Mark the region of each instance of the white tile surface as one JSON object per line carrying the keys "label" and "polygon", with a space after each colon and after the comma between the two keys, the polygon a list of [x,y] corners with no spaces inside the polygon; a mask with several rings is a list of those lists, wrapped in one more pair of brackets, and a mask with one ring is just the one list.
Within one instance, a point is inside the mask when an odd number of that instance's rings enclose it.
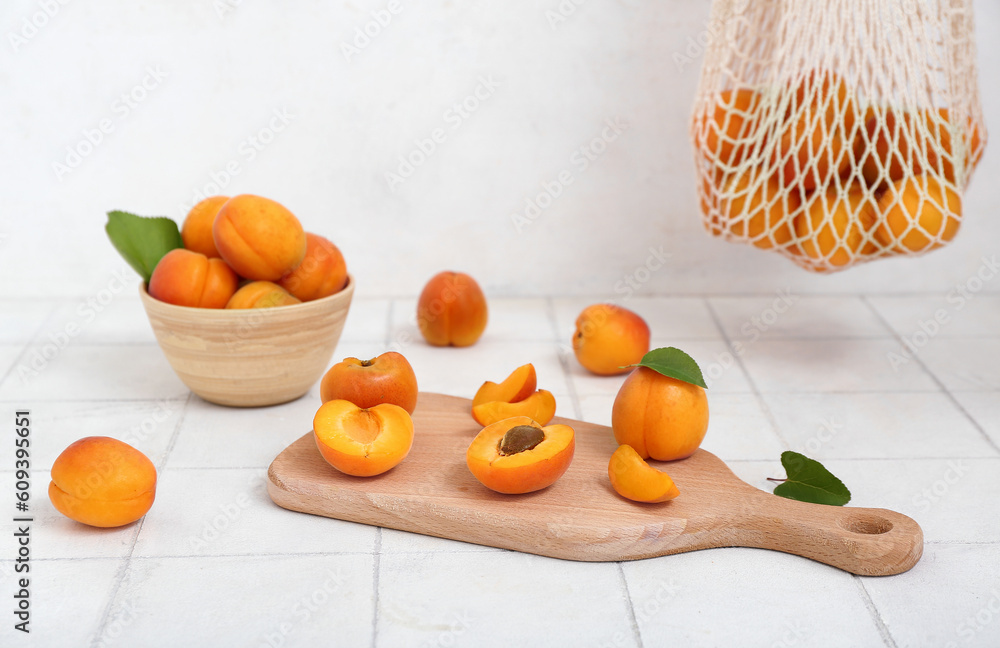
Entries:
{"label": "white tile surface", "polygon": [[931,377],[914,362],[893,366],[887,357],[889,353],[898,352],[898,344],[888,339],[820,339],[816,340],[762,340],[748,348],[743,358],[745,366],[761,392],[817,392],[938,391],[937,387]]}
{"label": "white tile surface", "polygon": [[990,439],[995,447],[1000,448],[1000,396],[995,392],[955,392],[954,395],[957,401],[976,422]]}
{"label": "white tile surface", "polygon": [[374,527],[307,515],[280,508],[271,501],[266,492],[266,469],[167,469],[159,475],[156,501],[148,514],[132,555],[139,557],[245,555],[315,553],[372,552],[376,531]]}
{"label": "white tile surface", "polygon": [[[762,460],[777,457],[785,449],[760,405],[756,396],[749,394],[718,393],[710,391],[708,395],[710,416],[709,429],[701,447],[726,460]],[[614,395],[586,395],[580,397],[583,420],[610,427]]]}
{"label": "white tile surface", "polygon": [[[171,400],[120,402],[111,401],[87,402],[35,402],[28,400],[17,402],[16,408],[28,407],[31,412],[32,467],[36,469],[49,469],[56,458],[71,443],[88,436],[109,436],[128,443],[145,454],[156,465],[161,465],[185,405],[186,399]],[[0,467],[9,467],[13,458],[13,443],[0,448]]]}
{"label": "white tile surface", "polygon": [[709,299],[729,340],[750,344],[759,339],[788,338],[846,338],[885,337],[891,334],[859,297],[810,296],[781,291],[764,296],[742,297],[713,297]]}
{"label": "white tile surface", "polygon": [[308,394],[292,402],[265,408],[227,408],[193,397],[188,406],[168,463],[168,468],[266,468],[282,450],[303,435],[311,432],[313,418],[320,405],[320,399]]}
{"label": "white tile surface", "polygon": [[472,398],[484,381],[500,382],[519,366],[532,362],[536,370],[538,388],[557,393],[567,393],[568,387],[553,343],[539,342],[478,344],[470,347],[432,347],[421,340],[407,347],[402,351],[413,367],[417,377],[420,390]]}
{"label": "white tile surface", "polygon": [[[8,621],[0,625],[0,644],[7,646],[80,646],[91,645],[100,624],[104,610],[115,584],[121,561],[116,559],[37,560],[31,564],[31,610],[30,633],[26,635],[14,629],[13,615],[8,613]],[[14,595],[13,582],[4,576],[5,595]],[[72,602],[74,614],[65,614],[66,602]],[[2,563],[0,567],[6,571],[13,563]]]}
{"label": "white tile surface", "polygon": [[975,295],[952,291],[946,294],[927,296],[872,296],[867,299],[890,325],[897,334],[909,339],[919,331],[933,331],[941,337],[994,337],[1000,327],[1000,296],[980,293]]}
{"label": "white tile surface", "polygon": [[[122,298],[119,309],[88,329],[91,345],[75,340],[27,385],[12,375],[0,387],[3,401],[32,408],[34,441],[34,554],[51,566],[70,560],[109,565],[80,575],[106,588],[85,603],[62,601],[67,616],[83,615],[85,622],[64,631],[84,645],[99,626],[121,560],[130,555],[124,582],[104,628],[116,635],[108,645],[174,645],[188,637],[169,618],[226,619],[197,637],[218,643],[312,645],[320,635],[367,646],[377,625],[377,645],[514,645],[525,636],[557,637],[565,645],[631,646],[639,642],[650,645],[882,645],[873,613],[884,620],[897,645],[921,645],[920,637],[952,637],[962,619],[991,603],[987,595],[929,607],[919,614],[892,589],[901,581],[912,600],[935,601],[935,580],[867,579],[874,612],[855,578],[805,559],[756,550],[712,550],[623,564],[569,563],[286,511],[271,503],[264,487],[264,470],[277,453],[307,431],[319,402],[318,386],[298,401],[270,408],[230,409],[204,402],[182,388],[154,343],[114,344],[147,324],[128,310],[139,303]],[[989,358],[994,337],[939,336],[896,371],[885,356],[900,343],[862,317],[860,298],[803,296],[796,308],[757,339],[729,347],[716,330],[705,329],[705,298],[641,298],[647,315],[661,319],[677,313],[675,334],[654,340],[654,346],[677,345],[698,359],[709,382],[710,428],[703,447],[723,458],[738,477],[767,492],[774,487],[765,478],[783,476],[779,453],[787,446],[819,458],[853,490],[852,506],[885,507],[911,516],[921,524],[928,544],[925,558],[908,577],[956,546],[974,548],[951,557],[959,574],[975,560],[988,566],[1000,536],[996,516],[983,515],[984,503],[1000,500],[997,412]],[[434,349],[416,337],[399,346],[414,366],[421,389],[471,396],[483,380],[498,381],[523,362],[534,362],[541,386],[556,394],[560,415],[609,425],[612,402],[624,377],[601,378],[585,373],[555,331],[548,299],[495,297],[493,335],[466,349]],[[154,506],[140,524],[109,530],[92,529],[68,520],[53,509],[44,492],[50,462],[71,441],[94,433],[126,438],[158,463],[164,462]],[[343,339],[333,358],[375,356],[401,340],[386,328],[390,310],[407,299],[360,299],[353,331]],[[326,606],[302,619],[301,597],[321,590],[326,565],[342,565],[346,575]],[[713,307],[737,323],[759,299],[713,298]],[[529,611],[515,622],[497,625],[496,612],[515,599]],[[967,645],[993,645],[992,626],[984,626]],[[23,347],[12,343],[0,348],[13,363]],[[943,394],[921,362],[955,392]],[[1,448],[0,461],[10,463],[10,448]],[[620,568],[626,573],[630,598],[626,598]],[[372,591],[378,581],[377,623]],[[741,361],[762,393],[756,395]],[[13,475],[0,465],[0,481]],[[372,554],[379,554],[377,579]]]}
{"label": "white tile surface", "polygon": [[0,299],[0,344],[27,344],[38,331],[41,326],[59,302],[52,300],[8,300]]}
{"label": "white tile surface", "polygon": [[[31,549],[34,557],[59,559],[70,558],[121,558],[127,555],[139,530],[140,522],[116,528],[96,528],[73,521],[55,509],[48,497],[48,488],[51,478],[48,470],[33,470],[31,478],[32,486],[31,490],[30,513],[34,517]],[[13,492],[14,480],[12,472],[3,472],[1,477]]]}
{"label": "white tile surface", "polygon": [[387,554],[382,556],[379,583],[378,637],[380,645],[466,645],[488,647],[522,645],[528,636],[568,646],[601,645],[617,636],[623,637],[622,646],[635,646],[636,642],[628,620],[629,614],[617,567],[614,563],[586,563],[561,561],[512,552],[491,553],[417,554]]}
{"label": "white tile surface", "polygon": [[189,392],[173,372],[158,346],[152,345],[128,346],[90,346],[73,344],[60,348],[53,344],[28,347],[18,364],[0,386],[5,399],[28,400],[53,400],[70,399],[67,395],[72,395],[72,400],[154,400],[159,398],[174,399],[186,396]]}
{"label": "white tile surface", "polygon": [[485,343],[496,341],[550,341],[564,337],[555,333],[550,314],[548,300],[543,298],[518,299],[512,298],[488,298],[488,324],[481,341]]}
{"label": "white tile surface", "polygon": [[860,461],[840,460],[825,461],[824,465],[844,482],[852,492],[851,506],[885,508],[903,513],[914,519],[923,529],[925,542],[997,542],[1000,538],[1000,516],[985,513],[1000,496],[1000,458],[987,459],[910,459],[905,461],[875,460]]}
{"label": "white tile surface", "polygon": [[[776,645],[845,646],[881,645],[881,639],[851,576],[827,566],[792,555],[752,549],[714,549],[623,564],[644,646],[686,645],[767,647]],[[817,583],[822,583],[822,604],[818,604]]]}
{"label": "white tile surface", "polygon": [[[926,545],[922,560],[909,572],[890,578],[864,578],[863,583],[897,646],[933,645],[954,648],[965,646],[976,648],[992,648],[1000,644],[1000,544],[977,545],[972,544]],[[930,590],[934,592],[934,605],[928,605],[927,594]]]}
{"label": "white tile surface", "polygon": [[[718,331],[703,299],[699,297],[660,297],[636,296],[626,300],[612,299],[613,303],[632,311],[642,317],[650,328],[652,338],[660,338],[672,340],[707,339],[715,339],[719,337]],[[573,337],[576,319],[586,307],[594,304],[607,303],[609,298],[567,298],[554,300],[555,314],[560,336],[568,342]]]}
{"label": "white tile surface", "polygon": [[109,623],[120,619],[121,631],[113,645],[157,647],[229,645],[252,646],[313,646],[334,641],[339,645],[370,645],[372,639],[373,587],[371,554],[337,555],[198,558],[168,558],[134,559],[109,615]]}
{"label": "white tile surface", "polygon": [[117,344],[121,345],[140,344],[156,345],[156,340],[144,309],[136,294],[131,289],[103,302],[92,296],[61,302],[38,332],[33,344],[42,345],[52,341],[57,344],[62,335],[69,335],[73,344],[88,345]]}
{"label": "white tile surface", "polygon": [[351,304],[341,337],[341,343],[346,342],[368,341],[384,343],[388,330],[388,321],[390,300],[386,299],[358,297],[356,293]]}
{"label": "white tile surface", "polygon": [[385,528],[381,529],[381,554],[412,553],[443,553],[466,552],[499,552],[504,550],[486,546],[473,544],[392,529]]}
{"label": "white tile surface", "polygon": [[764,397],[791,449],[820,460],[831,458],[873,458],[996,457],[997,453],[973,422],[943,393],[886,393],[812,394],[768,393]]}
{"label": "white tile surface", "polygon": [[[8,372],[16,374],[15,362],[25,346],[21,345],[0,345],[0,376],[6,375]],[[0,382],[0,394],[5,399],[10,398],[9,394],[9,390],[4,388],[2,382]]]}
{"label": "white tile surface", "polygon": [[983,339],[965,338],[950,340],[935,338],[929,341],[925,347],[919,350],[919,357],[941,381],[948,390],[955,391],[1000,391],[1000,365],[997,361],[1000,356],[1000,337]]}

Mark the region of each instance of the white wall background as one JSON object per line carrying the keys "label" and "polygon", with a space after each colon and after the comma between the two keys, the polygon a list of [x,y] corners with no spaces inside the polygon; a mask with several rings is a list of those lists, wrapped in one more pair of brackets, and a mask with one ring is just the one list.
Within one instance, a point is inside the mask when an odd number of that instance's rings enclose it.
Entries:
{"label": "white wall background", "polygon": [[[281,201],[300,217],[307,229],[325,235],[341,247],[363,295],[414,294],[438,269],[468,270],[493,294],[587,294],[614,297],[614,285],[644,263],[652,246],[670,253],[669,262],[642,287],[643,294],[768,292],[785,287],[808,292],[892,292],[947,289],[976,272],[982,256],[997,253],[1000,239],[1000,152],[989,146],[966,197],[964,228],[951,246],[920,259],[882,261],[832,276],[811,276],[779,256],[709,238],[699,220],[686,126],[701,59],[679,66],[674,60],[706,26],[707,0],[585,0],[554,29],[545,12],[558,9],[561,0],[474,2],[463,0],[398,0],[402,10],[349,62],[341,49],[389,0],[306,1],[224,0],[161,1],[3,0],[0,7],[0,284],[3,296],[85,295],[103,286],[121,263],[103,233],[106,210],[116,208],[181,220],[195,193],[221,172],[236,169],[223,192],[262,194]],[[976,0],[981,83],[988,127],[1000,123],[1000,95],[995,72],[1000,66],[1000,2]],[[567,169],[575,181],[520,234],[509,218]],[[444,133],[433,154],[392,192],[384,176],[438,128]],[[574,152],[600,134],[609,118],[628,126],[585,171],[571,162]],[[53,166],[103,122],[111,130],[76,167],[58,177]],[[449,108],[475,92],[482,79],[494,79],[499,85],[459,126]],[[275,110],[292,115],[287,125],[250,160],[247,140],[267,127]],[[137,90],[151,68],[167,74],[152,90]],[[119,96],[132,93],[143,99],[127,110]],[[29,22],[46,23],[32,33]]]}

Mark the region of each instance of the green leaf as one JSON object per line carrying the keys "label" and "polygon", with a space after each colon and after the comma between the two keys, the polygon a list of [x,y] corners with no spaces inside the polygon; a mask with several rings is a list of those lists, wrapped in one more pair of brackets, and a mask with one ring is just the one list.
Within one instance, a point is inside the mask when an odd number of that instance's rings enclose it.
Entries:
{"label": "green leaf", "polygon": [[666,376],[680,380],[707,389],[701,370],[696,361],[686,353],[674,347],[666,347],[652,350],[646,353],[638,364],[629,366],[641,366],[649,368]]}
{"label": "green leaf", "polygon": [[820,463],[801,454],[786,450],[781,456],[781,462],[786,471],[788,479],[777,486],[774,490],[774,494],[786,498],[806,502],[838,506],[843,506],[851,500],[851,494],[843,482],[831,473]]}
{"label": "green leaf", "polygon": [[108,212],[108,221],[105,229],[113,245],[130,266],[148,283],[154,268],[162,257],[169,251],[184,246],[177,223],[166,217],[142,217],[127,212],[114,210]]}

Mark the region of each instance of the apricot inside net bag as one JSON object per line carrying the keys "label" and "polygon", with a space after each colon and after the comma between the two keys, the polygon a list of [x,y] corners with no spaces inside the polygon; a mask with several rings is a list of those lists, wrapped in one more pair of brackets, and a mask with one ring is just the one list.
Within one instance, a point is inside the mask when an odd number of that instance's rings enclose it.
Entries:
{"label": "apricot inside net bag", "polygon": [[691,124],[704,226],[714,235],[781,253],[806,269],[825,273],[888,255],[919,255],[950,242],[961,225],[963,192],[987,142],[978,92],[971,0],[713,0],[708,41]]}

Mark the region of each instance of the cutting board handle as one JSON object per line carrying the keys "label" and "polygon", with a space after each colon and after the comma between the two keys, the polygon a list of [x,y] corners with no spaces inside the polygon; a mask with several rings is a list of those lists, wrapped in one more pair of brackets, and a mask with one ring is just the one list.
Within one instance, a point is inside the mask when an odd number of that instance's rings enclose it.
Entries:
{"label": "cutting board handle", "polygon": [[749,524],[738,526],[743,530],[742,545],[794,553],[860,575],[891,575],[907,571],[921,558],[923,547],[923,533],[918,524],[906,515],[885,509],[828,506],[799,502],[759,491],[744,502],[743,511]]}

